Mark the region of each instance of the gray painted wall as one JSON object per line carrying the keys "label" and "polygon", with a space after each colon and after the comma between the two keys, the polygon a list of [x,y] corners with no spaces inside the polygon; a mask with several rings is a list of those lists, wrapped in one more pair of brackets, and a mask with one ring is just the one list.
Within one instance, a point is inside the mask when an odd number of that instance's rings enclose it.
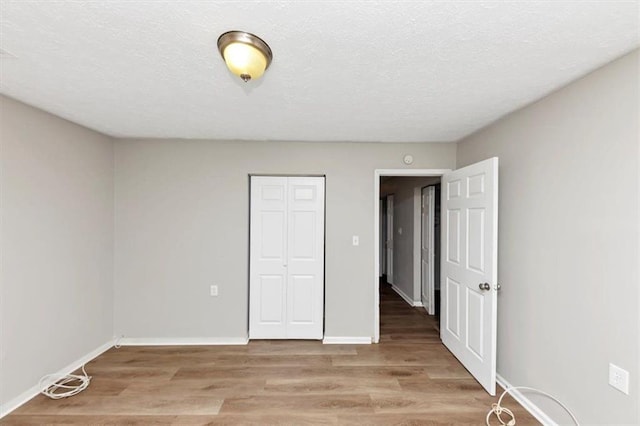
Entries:
{"label": "gray painted wall", "polygon": [[[639,87],[638,50],[465,139],[458,145],[458,167],[494,156],[500,157],[499,279],[503,287],[499,297],[498,354],[498,373],[513,385],[532,386],[554,394],[571,407],[584,424],[640,424],[638,384],[640,355],[638,247]],[[607,385],[609,361],[631,372],[630,396],[625,395]],[[568,421],[548,400],[531,397],[559,420]]]}
{"label": "gray painted wall", "polygon": [[1,257],[0,286],[0,403],[5,404],[36,384],[43,375],[56,372],[110,340],[113,332],[113,139],[0,95],[1,192],[0,249]]}
{"label": "gray painted wall", "polygon": [[[243,337],[247,335],[248,293],[249,183],[248,174],[326,174],[326,265],[325,336],[373,336],[374,264],[373,218],[374,198],[374,169],[379,168],[401,168],[403,155],[409,152],[415,157],[413,168],[452,168],[455,163],[455,144],[320,143],[165,140],[121,140],[116,142],[115,287],[116,334],[131,337]],[[210,284],[219,284],[219,297],[209,297]],[[360,246],[352,247],[352,235],[360,235]]]}

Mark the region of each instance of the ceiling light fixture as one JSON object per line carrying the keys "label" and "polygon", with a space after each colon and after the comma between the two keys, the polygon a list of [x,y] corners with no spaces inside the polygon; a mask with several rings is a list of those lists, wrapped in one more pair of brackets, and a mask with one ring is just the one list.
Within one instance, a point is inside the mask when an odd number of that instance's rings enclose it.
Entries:
{"label": "ceiling light fixture", "polygon": [[253,34],[241,31],[230,31],[222,34],[218,39],[217,44],[218,48],[230,71],[246,82],[252,79],[259,79],[269,66],[272,60],[273,56],[271,49],[263,40]]}

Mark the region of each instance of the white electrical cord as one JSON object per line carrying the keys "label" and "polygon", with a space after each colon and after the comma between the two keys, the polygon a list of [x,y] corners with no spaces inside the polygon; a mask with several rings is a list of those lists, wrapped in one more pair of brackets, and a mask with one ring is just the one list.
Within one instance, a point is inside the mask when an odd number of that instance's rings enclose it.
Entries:
{"label": "white electrical cord", "polygon": [[55,382],[51,385],[45,386],[44,382],[49,382],[53,378],[57,375],[46,375],[40,380],[39,385],[42,389],[41,393],[50,398],[55,400],[73,396],[83,391],[89,386],[91,379],[87,374],[83,364],[82,369],[83,375],[70,374],[65,376],[58,376]]}
{"label": "white electrical cord", "polygon": [[[493,413],[503,426],[515,426],[516,424],[515,416],[512,411],[506,408],[502,407],[501,403],[504,396],[514,390],[518,389],[531,391],[545,396],[551,399],[560,405],[571,417],[576,426],[579,426],[579,422],[573,413],[561,402],[556,398],[546,392],[533,388],[521,386],[509,388],[502,393],[497,403],[492,404],[492,409],[487,413],[486,420],[486,425],[490,426],[490,419]],[[509,416],[511,419],[505,423],[501,416],[503,413]]]}

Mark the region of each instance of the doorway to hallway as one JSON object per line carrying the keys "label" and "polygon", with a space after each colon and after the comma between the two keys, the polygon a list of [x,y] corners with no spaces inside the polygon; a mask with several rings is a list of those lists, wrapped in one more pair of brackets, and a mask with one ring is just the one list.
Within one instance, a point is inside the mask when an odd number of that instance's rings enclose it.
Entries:
{"label": "doorway to hallway", "polygon": [[[374,240],[377,246],[381,237],[379,228],[380,212],[381,178],[385,176],[409,176],[413,177],[440,176],[442,180],[442,204],[443,234],[441,239],[443,255],[441,263],[441,285],[442,311],[440,315],[442,324],[440,335],[443,343],[473,375],[489,394],[495,395],[496,387],[497,331],[497,285],[498,158],[494,157],[453,171],[426,169],[375,169],[374,174]],[[420,298],[420,286],[415,285],[420,275],[420,249],[420,236],[413,231],[420,226],[420,214],[415,214],[415,206],[420,206],[420,188],[414,188],[414,210],[411,231],[414,244],[407,252],[413,251],[413,266],[401,281],[402,269],[396,260],[404,258],[400,254],[400,244],[396,245],[396,238],[404,233],[402,227],[393,230],[394,254],[393,277],[393,289],[412,306],[422,305]],[[380,313],[379,282],[380,258],[377,247],[374,254],[374,343],[380,340]],[[394,194],[394,217],[400,217],[398,194]]]}

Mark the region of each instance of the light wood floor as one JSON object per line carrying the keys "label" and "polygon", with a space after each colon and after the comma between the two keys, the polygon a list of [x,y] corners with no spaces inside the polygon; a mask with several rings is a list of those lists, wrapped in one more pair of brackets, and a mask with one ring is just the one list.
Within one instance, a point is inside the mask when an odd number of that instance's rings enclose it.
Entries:
{"label": "light wood floor", "polygon": [[[7,425],[62,424],[177,424],[192,425],[280,424],[299,425],[311,424],[396,425],[483,425],[486,414],[496,397],[489,397],[440,342],[433,319],[420,308],[411,308],[384,284],[381,299],[381,342],[377,345],[326,345],[313,341],[251,341],[247,346],[127,347],[111,349],[88,364],[85,368],[93,378],[90,387],[78,396],[56,401],[39,395],[0,422]],[[515,411],[518,426],[539,424],[509,397],[505,405]]]}

